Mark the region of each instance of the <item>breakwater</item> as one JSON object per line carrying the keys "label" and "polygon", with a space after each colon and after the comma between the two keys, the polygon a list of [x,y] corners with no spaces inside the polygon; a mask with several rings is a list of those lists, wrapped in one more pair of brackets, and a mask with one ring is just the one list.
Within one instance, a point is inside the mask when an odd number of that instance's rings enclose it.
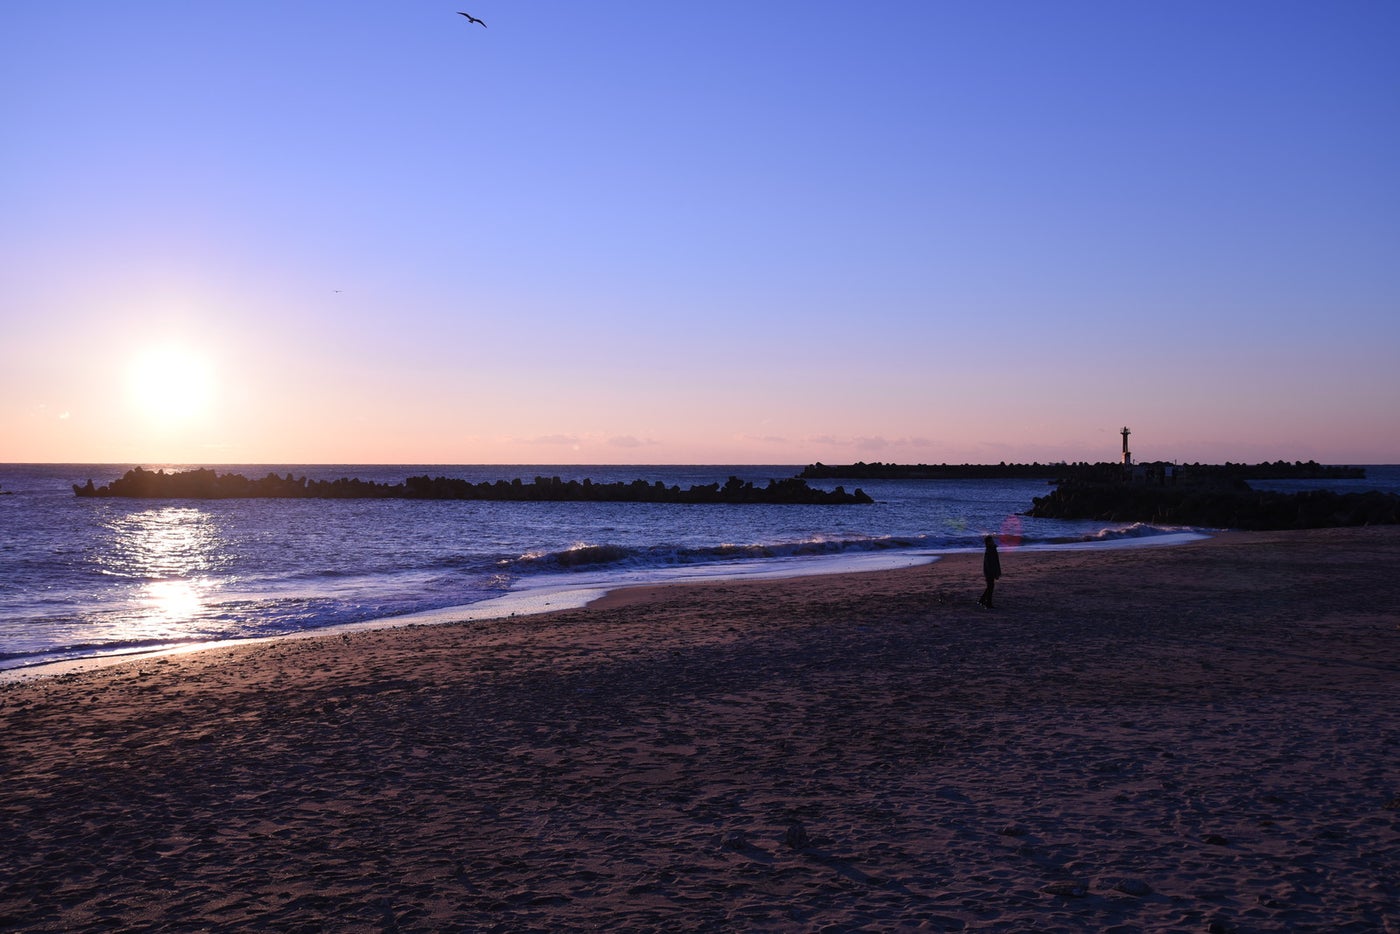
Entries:
{"label": "breakwater", "polygon": [[1069,465],[1061,464],[1011,464],[981,465],[973,464],[951,465],[914,465],[858,462],[854,464],[840,465],[811,464],[802,470],[798,477],[809,480],[850,479],[882,480],[1023,479],[1055,479],[1063,476]]}
{"label": "breakwater", "polygon": [[1359,467],[1323,465],[1313,461],[1279,461],[1254,464],[1167,464],[1160,462],[1125,467],[1121,462],[1030,463],[968,464],[955,465],[903,464],[877,462],[840,465],[812,464],[804,468],[798,476],[810,480],[849,479],[914,480],[987,479],[1043,479],[1061,481],[1116,481],[1135,469],[1151,471],[1159,477],[1169,473],[1203,481],[1326,479],[1331,480],[1365,478],[1365,470]]}
{"label": "breakwater", "polygon": [[803,478],[771,479],[765,487],[731,476],[727,482],[685,487],[640,479],[629,482],[595,483],[588,479],[564,481],[557,477],[473,482],[456,478],[417,476],[395,483],[346,478],[326,481],[271,474],[256,480],[234,473],[221,474],[206,468],[175,472],[151,471],[136,467],[106,485],[96,486],[91,479],[84,485],[72,484],[78,497],[113,497],[159,499],[230,499],[253,498],[301,499],[371,499],[622,502],[702,504],[719,503],[808,504],[833,505],[873,503],[861,489],[848,493],[842,486],[830,491],[810,487]]}
{"label": "breakwater", "polygon": [[1156,486],[1127,483],[1101,483],[1071,481],[1062,483],[1047,495],[1035,498],[1027,515],[1039,518],[1076,519],[1254,530],[1280,530],[1388,524],[1400,524],[1400,495],[1379,492],[1341,493],[1319,490],[1290,493],[1256,491],[1243,484],[1214,483],[1178,486]]}

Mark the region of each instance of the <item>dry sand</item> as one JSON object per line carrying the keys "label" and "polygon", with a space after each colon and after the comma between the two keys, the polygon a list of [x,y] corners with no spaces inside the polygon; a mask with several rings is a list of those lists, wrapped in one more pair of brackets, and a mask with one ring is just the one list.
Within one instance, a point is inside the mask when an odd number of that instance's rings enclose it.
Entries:
{"label": "dry sand", "polygon": [[0,688],[0,930],[793,930],[1400,931],[1400,528],[1229,535],[1181,547],[1088,553],[1004,551],[998,610],[978,609],[980,555],[952,556],[930,567],[848,576],[668,587],[619,593],[589,608],[545,616],[285,641],[145,661]]}

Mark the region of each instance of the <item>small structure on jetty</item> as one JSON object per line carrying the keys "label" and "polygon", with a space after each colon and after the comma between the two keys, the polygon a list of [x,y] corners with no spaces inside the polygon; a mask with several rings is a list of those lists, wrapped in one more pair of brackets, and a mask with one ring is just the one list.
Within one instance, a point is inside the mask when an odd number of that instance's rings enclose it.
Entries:
{"label": "small structure on jetty", "polygon": [[1175,483],[1177,479],[1177,468],[1175,464],[1164,461],[1146,462],[1135,465],[1129,445],[1130,427],[1124,426],[1120,432],[1122,437],[1121,464],[1122,477],[1125,482],[1137,484],[1157,485],[1162,486]]}

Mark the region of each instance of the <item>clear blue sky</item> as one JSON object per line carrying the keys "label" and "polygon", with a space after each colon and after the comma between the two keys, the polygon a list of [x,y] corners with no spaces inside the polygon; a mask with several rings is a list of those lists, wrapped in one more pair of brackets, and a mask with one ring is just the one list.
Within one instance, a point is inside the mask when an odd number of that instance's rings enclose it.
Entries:
{"label": "clear blue sky", "polygon": [[1400,4],[1392,2],[706,2],[499,0],[20,2],[6,4],[0,42],[0,461],[762,463],[1114,459],[1126,423],[1139,459],[1400,461]]}

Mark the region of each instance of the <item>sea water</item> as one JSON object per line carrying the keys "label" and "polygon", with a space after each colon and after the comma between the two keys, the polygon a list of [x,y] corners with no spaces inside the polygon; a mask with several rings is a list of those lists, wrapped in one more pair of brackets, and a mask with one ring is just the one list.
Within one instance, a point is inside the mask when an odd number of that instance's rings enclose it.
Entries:
{"label": "sea water", "polygon": [[[71,485],[115,480],[132,465],[0,465],[0,669],[386,621],[459,619],[576,605],[588,596],[624,584],[749,575],[783,575],[909,565],[953,551],[978,549],[984,534],[1001,535],[1003,548],[1059,546],[1106,547],[1115,542],[1179,541],[1183,529],[1028,518],[1022,514],[1049,488],[1044,480],[822,481],[815,488],[864,488],[874,505],[698,505],[631,503],[241,499],[211,501],[78,498]],[[555,477],[603,482],[643,480],[681,486],[725,482],[731,475],[758,485],[797,474],[796,466],[363,466],[235,465],[214,468],[255,478],[271,473],[328,480],[349,477],[393,483],[422,474],[485,481]]]}

